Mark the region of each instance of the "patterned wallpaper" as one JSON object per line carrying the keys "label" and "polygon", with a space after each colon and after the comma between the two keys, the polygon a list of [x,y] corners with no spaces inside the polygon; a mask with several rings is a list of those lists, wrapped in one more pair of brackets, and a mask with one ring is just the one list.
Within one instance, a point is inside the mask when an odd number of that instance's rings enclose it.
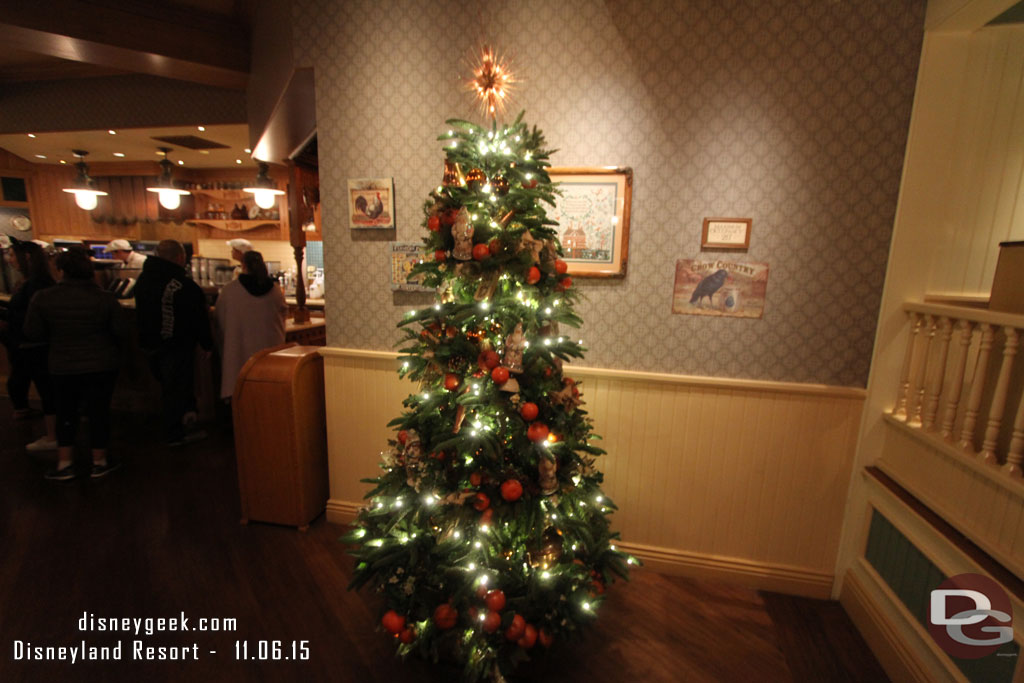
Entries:
{"label": "patterned wallpaper", "polygon": [[[521,82],[510,115],[525,108],[527,121],[545,130],[557,166],[631,165],[635,179],[627,277],[621,280],[577,280],[587,298],[578,308],[586,323],[580,335],[590,349],[584,364],[617,369],[862,386],[866,381],[899,183],[923,31],[924,2],[880,0],[671,0],[470,2],[463,1],[298,0],[294,5],[297,66],[315,66],[330,345],[369,349],[392,349],[401,313],[425,300],[388,290],[387,240],[419,240],[420,205],[441,177],[443,155],[435,139],[449,117],[480,118],[461,84],[473,48],[487,42],[511,56]],[[751,245],[740,259],[771,264],[765,311],[762,320],[672,315],[671,298],[676,260],[699,256],[702,218],[710,215],[753,218]],[[348,230],[344,212],[348,177],[395,178],[397,229],[378,236]]]}
{"label": "patterned wallpaper", "polygon": [[246,100],[244,91],[233,90],[144,75],[127,75],[81,79],[5,84],[0,92],[0,133],[16,133],[29,131],[88,130],[129,127],[192,125],[199,121],[209,124],[246,122]]}

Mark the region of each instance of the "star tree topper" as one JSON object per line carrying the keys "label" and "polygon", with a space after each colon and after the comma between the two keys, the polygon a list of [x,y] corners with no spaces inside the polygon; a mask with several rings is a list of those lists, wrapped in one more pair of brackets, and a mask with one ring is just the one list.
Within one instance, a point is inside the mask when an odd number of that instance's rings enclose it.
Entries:
{"label": "star tree topper", "polygon": [[504,57],[496,54],[493,49],[488,46],[484,46],[481,51],[478,63],[472,67],[472,76],[467,82],[467,88],[475,93],[486,116],[496,118],[498,113],[504,111],[506,98],[509,98],[516,80],[510,68],[509,63]]}

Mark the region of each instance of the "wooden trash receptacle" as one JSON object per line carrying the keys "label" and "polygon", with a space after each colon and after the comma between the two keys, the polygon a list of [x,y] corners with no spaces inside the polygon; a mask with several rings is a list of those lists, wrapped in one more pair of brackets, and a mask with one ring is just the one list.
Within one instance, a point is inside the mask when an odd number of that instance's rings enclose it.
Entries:
{"label": "wooden trash receptacle", "polygon": [[237,381],[232,404],[235,444],[243,523],[258,521],[308,528],[309,523],[324,511],[328,497],[328,481],[323,364],[317,347],[292,345],[267,348],[255,354],[244,366]]}

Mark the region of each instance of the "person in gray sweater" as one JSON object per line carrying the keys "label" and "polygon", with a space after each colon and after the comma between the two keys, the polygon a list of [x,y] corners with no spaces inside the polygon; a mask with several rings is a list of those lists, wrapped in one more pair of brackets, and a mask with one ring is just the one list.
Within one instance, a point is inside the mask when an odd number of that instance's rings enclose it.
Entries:
{"label": "person in gray sweater", "polygon": [[47,479],[62,481],[76,478],[73,451],[79,418],[79,407],[84,404],[89,421],[92,463],[91,478],[103,477],[121,464],[107,460],[107,450],[110,434],[110,409],[120,358],[128,347],[130,330],[125,315],[114,295],[101,289],[95,282],[93,265],[87,252],[79,248],[73,248],[58,255],[56,265],[61,277],[57,286],[37,292],[30,303],[23,328],[25,337],[49,343],[49,368],[56,400],[58,461],[55,468],[46,474]]}

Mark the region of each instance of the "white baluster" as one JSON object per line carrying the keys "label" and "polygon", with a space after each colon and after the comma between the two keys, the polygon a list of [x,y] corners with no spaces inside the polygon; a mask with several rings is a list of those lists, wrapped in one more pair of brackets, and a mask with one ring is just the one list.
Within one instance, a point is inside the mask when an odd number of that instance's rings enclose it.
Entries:
{"label": "white baluster", "polygon": [[917,312],[911,312],[909,316],[910,320],[910,330],[904,359],[899,381],[896,406],[893,411],[893,416],[902,421],[907,421],[907,405],[908,401],[910,372],[916,343],[922,324],[922,318]]}
{"label": "white baluster", "polygon": [[981,451],[978,455],[982,461],[988,464],[998,464],[998,459],[995,452],[1003,415],[1005,408],[1013,362],[1019,346],[1019,334],[1014,327],[1005,327],[1004,331],[1006,336],[1001,367],[992,401]]}
{"label": "white baluster", "polygon": [[923,402],[925,389],[924,384],[924,378],[931,347],[935,334],[935,320],[933,316],[926,314],[923,330],[927,332],[923,350],[919,353],[916,349],[911,367],[910,378],[909,403],[907,408],[908,416],[907,425],[914,427],[921,427]]}
{"label": "white baluster", "polygon": [[934,366],[929,374],[927,385],[927,392],[924,404],[922,423],[924,429],[930,431],[934,429],[936,414],[937,413],[945,375],[948,352],[953,327],[951,321],[948,317],[941,317],[937,326],[939,335],[938,344],[938,355]]}
{"label": "white baluster", "polygon": [[992,325],[983,322],[980,326],[981,334],[979,352],[972,382],[971,390],[961,432],[961,437],[958,445],[967,452],[973,452],[974,431],[978,416],[989,358],[994,339],[994,329]]}
{"label": "white baluster", "polygon": [[973,322],[966,320],[959,320],[958,325],[960,333],[956,366],[949,391],[945,411],[940,429],[941,436],[947,440],[951,440],[953,436],[953,427],[962,392],[964,376],[974,327]]}

